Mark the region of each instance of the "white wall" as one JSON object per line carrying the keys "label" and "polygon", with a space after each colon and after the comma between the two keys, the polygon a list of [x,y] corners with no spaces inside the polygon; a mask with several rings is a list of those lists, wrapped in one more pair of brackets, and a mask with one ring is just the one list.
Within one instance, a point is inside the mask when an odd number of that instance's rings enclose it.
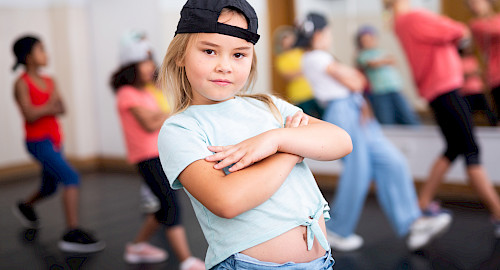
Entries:
{"label": "white wall", "polygon": [[[31,161],[25,150],[23,122],[12,95],[12,84],[20,73],[20,69],[14,74],[10,69],[15,60],[11,48],[14,40],[21,35],[29,33],[38,35],[44,43],[49,56],[49,65],[44,71],[55,78],[67,106],[68,112],[62,119],[63,130],[65,135],[65,151],[68,156],[82,159],[95,156],[124,157],[125,151],[121,128],[116,111],[114,96],[108,82],[112,73],[118,66],[118,50],[120,37],[127,30],[137,30],[146,31],[154,49],[156,61],[160,64],[170,40],[173,38],[184,0],[79,0],[0,0],[0,64],[0,89],[0,115],[0,126],[3,131],[0,143],[0,168]],[[255,89],[259,92],[270,92],[270,73],[268,45],[268,27],[267,0],[250,0],[259,17],[261,39],[255,48],[258,58],[258,79]]]}

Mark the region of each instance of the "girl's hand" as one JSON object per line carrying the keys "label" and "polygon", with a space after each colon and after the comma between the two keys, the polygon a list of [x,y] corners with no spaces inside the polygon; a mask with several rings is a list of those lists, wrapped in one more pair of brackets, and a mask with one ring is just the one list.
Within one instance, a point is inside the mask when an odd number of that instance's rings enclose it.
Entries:
{"label": "girl's hand", "polygon": [[[300,111],[299,111],[292,116],[288,116],[286,119],[285,126],[285,128],[292,128],[300,126],[307,126],[309,122],[309,116],[306,114]],[[298,162],[296,163],[300,163],[302,162],[304,158],[302,157],[300,157]]]}
{"label": "girl's hand", "polygon": [[291,128],[300,126],[304,126],[308,125],[309,120],[309,116],[306,114],[300,111],[299,111],[292,116],[288,116],[286,119],[285,124],[285,128]]}
{"label": "girl's hand", "polygon": [[278,149],[278,144],[276,141],[274,134],[272,131],[265,132],[256,136],[243,141],[235,145],[223,146],[208,146],[209,150],[216,153],[205,158],[206,161],[213,162],[219,162],[213,166],[216,169],[222,169],[232,164],[234,164],[229,170],[231,173],[245,168],[276,153]]}

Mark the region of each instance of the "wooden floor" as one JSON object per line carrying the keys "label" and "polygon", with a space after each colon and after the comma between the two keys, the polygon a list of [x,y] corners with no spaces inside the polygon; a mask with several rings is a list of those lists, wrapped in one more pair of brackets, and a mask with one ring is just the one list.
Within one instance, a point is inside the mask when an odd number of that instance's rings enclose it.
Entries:
{"label": "wooden floor", "polygon": [[[58,250],[57,243],[63,233],[64,225],[59,193],[36,206],[43,227],[37,231],[24,230],[11,213],[11,207],[17,200],[24,197],[39,185],[37,179],[4,182],[0,184],[0,269],[156,269],[178,269],[178,263],[173,255],[166,263],[146,265],[127,265],[122,259],[124,245],[133,238],[141,223],[142,218],[140,210],[139,195],[140,179],[138,175],[121,173],[95,173],[82,176],[81,203],[81,224],[105,242],[107,246],[104,251],[89,255],[67,254]],[[494,238],[488,212],[477,202],[462,202],[448,198],[444,205],[454,212],[454,221],[449,232],[422,251],[417,253],[407,252],[403,239],[399,239],[395,236],[377,203],[376,198],[369,196],[357,231],[365,240],[365,246],[358,251],[348,253],[334,252],[335,270],[344,269],[500,269],[500,241]],[[180,191],[184,223],[193,254],[203,259],[207,246],[186,195]],[[170,250],[169,244],[165,241],[162,232],[158,232],[151,242]],[[333,190],[323,190],[326,198],[330,200]]]}

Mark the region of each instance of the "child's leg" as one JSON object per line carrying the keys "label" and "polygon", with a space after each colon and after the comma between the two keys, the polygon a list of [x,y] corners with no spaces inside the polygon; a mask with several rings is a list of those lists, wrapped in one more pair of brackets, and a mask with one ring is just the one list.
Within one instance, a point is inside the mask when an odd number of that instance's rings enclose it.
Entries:
{"label": "child's leg", "polygon": [[406,161],[406,157],[391,143],[386,139],[377,123],[374,122],[367,128],[368,134],[370,158],[373,168],[377,191],[378,199],[385,213],[399,236],[403,236],[407,234],[412,223],[422,215],[417,203],[417,197],[410,171]]}
{"label": "child's leg", "polygon": [[435,162],[427,180],[420,195],[419,202],[421,209],[427,208],[434,196],[441,181],[448,170],[452,162],[460,155],[464,155],[469,162],[479,162],[479,150],[475,141],[475,137],[470,113],[464,100],[455,90],[438,97],[430,103],[434,113],[436,120],[447,143],[447,147],[442,157],[438,158]]}
{"label": "child's leg", "polygon": [[429,174],[420,191],[419,198],[419,205],[421,209],[426,209],[430,204],[434,198],[437,191],[441,183],[451,164],[450,160],[444,156],[440,156],[434,163]]}
{"label": "child's leg", "polygon": [[373,111],[379,123],[384,124],[391,125],[396,124],[396,107],[391,98],[391,93],[387,93],[385,94],[373,94],[371,99]]}
{"label": "child's leg", "polygon": [[156,219],[154,215],[152,214],[148,214],[141,228],[136,236],[135,240],[134,238],[134,243],[148,242],[149,240],[157,229],[159,228],[160,224]]}
{"label": "child's leg", "polygon": [[410,125],[416,125],[420,124],[419,118],[411,106],[407,101],[402,94],[398,92],[393,92],[395,93],[392,93],[393,102],[395,109],[396,122],[399,124]]}
{"label": "child's leg", "polygon": [[500,220],[500,199],[497,193],[489,179],[484,169],[481,165],[468,165],[467,168],[467,173],[469,177],[469,181],[479,195],[481,199],[487,206],[492,213],[496,220]]}
{"label": "child's leg", "polygon": [[360,125],[360,118],[359,106],[349,99],[341,101],[333,101],[325,112],[325,120],[342,128],[350,135],[353,145],[353,151],[343,159],[343,169],[334,198],[331,201],[331,219],[326,224],[327,228],[331,231],[343,237],[347,237],[353,234],[358,222],[365,201],[366,195],[370,185],[371,171],[365,135]]}
{"label": "child's leg", "polygon": [[158,222],[167,226],[166,235],[177,257],[181,262],[190,257],[191,255],[183,227],[182,228],[180,217],[180,209],[175,192],[175,191],[171,189],[168,181],[164,173],[158,158],[138,163],[139,170],[151,190],[159,200],[161,206],[159,211],[155,212],[155,217]]}

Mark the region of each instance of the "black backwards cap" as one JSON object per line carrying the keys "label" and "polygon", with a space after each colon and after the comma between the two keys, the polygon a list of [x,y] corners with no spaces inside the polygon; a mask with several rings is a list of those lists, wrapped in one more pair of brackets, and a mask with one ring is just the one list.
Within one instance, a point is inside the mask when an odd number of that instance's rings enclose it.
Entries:
{"label": "black backwards cap", "polygon": [[[175,35],[182,33],[217,33],[232,36],[243,39],[253,44],[256,44],[260,37],[257,33],[258,25],[258,19],[254,9],[247,1],[243,0],[188,0],[181,10],[181,17],[179,21]],[[246,18],[248,25],[248,29],[245,29],[238,27],[217,22],[223,8],[227,8],[234,9],[242,13]]]}

